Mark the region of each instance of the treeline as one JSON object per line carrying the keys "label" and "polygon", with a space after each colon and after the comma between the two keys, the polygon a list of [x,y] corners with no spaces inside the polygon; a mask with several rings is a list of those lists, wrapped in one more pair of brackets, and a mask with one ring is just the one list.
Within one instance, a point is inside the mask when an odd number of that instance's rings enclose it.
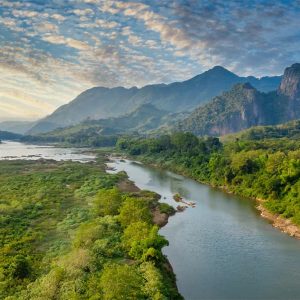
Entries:
{"label": "treeline", "polygon": [[239,133],[229,135],[225,138],[229,140],[231,138],[235,139],[237,137],[244,140],[253,140],[276,139],[283,138],[296,139],[300,140],[300,120],[295,120],[287,123],[274,126],[260,126],[252,127]]}
{"label": "treeline", "polygon": [[110,135],[90,134],[88,135],[84,133],[76,134],[63,136],[39,135],[26,135],[19,138],[19,141],[29,143],[54,143],[67,146],[82,147],[111,147],[115,146],[117,141],[118,137],[114,135]]}
{"label": "treeline", "polygon": [[119,191],[117,187],[119,182],[126,179],[125,174],[107,175],[101,163],[83,164],[68,162],[53,163],[49,162],[1,161],[0,169],[0,298],[9,300],[14,299],[63,299],[67,300],[76,299],[182,299],[177,291],[174,277],[161,250],[169,242],[158,233],[158,226],[153,224],[151,211],[159,206],[157,196],[153,193],[144,191],[133,193]]}
{"label": "treeline", "polygon": [[295,223],[300,224],[300,140],[291,140],[286,138],[258,140],[237,139],[231,142],[221,143],[218,138],[199,138],[189,133],[174,133],[176,134],[147,139],[141,138],[122,138],[118,140],[117,148],[122,151],[126,151],[129,155],[137,156],[146,162],[153,163],[191,177],[201,182],[208,183],[215,186],[223,187],[239,195],[255,198],[261,198],[267,200],[264,205],[274,213],[278,213],[287,218],[291,218]]}
{"label": "treeline", "polygon": [[9,132],[5,131],[0,131],[0,140],[17,140],[21,138],[22,136],[22,135]]}

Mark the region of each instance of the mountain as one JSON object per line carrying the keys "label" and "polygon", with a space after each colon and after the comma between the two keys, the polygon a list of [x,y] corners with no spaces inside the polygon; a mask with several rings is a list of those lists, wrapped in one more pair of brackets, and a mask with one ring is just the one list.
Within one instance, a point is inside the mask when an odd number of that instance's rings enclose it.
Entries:
{"label": "mountain", "polygon": [[283,123],[292,120],[300,118],[300,64],[295,64],[285,70],[283,78],[277,91],[266,93],[260,92],[249,83],[237,84],[231,90],[216,97],[211,101],[205,105],[199,107],[192,112],[189,117],[179,123],[176,128],[177,130],[190,131],[198,135],[214,135],[218,136],[243,130],[253,126],[262,125],[271,125]]}
{"label": "mountain", "polygon": [[36,123],[37,122],[27,121],[6,121],[4,122],[0,122],[0,130],[19,134],[23,134],[32,128]]}
{"label": "mountain", "polygon": [[161,126],[173,126],[187,114],[181,113],[174,114],[161,110],[160,110],[151,104],[143,104],[132,112],[124,116],[113,118],[94,120],[87,120],[78,124],[67,127],[55,129],[55,130],[37,135],[29,135],[23,136],[21,140],[25,142],[38,142],[61,143],[70,144],[78,146],[114,146],[120,134],[136,133],[140,134],[149,133]]}
{"label": "mountain", "polygon": [[58,108],[55,112],[38,122],[28,133],[33,134],[50,131],[59,127],[64,127],[77,124],[87,119],[99,119],[117,117],[130,113],[143,104],[149,103],[161,110],[171,113],[178,113],[186,111],[191,111],[199,105],[206,102],[223,91],[228,90],[236,83],[249,82],[262,91],[268,91],[277,89],[279,85],[281,77],[263,77],[260,79],[253,77],[240,77],[220,66],[217,66],[209,70],[186,81],[167,84],[161,84],[149,85],[141,88],[133,87],[128,89],[123,87],[110,88],[96,87],[85,91],[69,103]]}
{"label": "mountain", "polygon": [[286,104],[286,113],[289,117],[289,119],[293,119],[300,118],[300,63],[295,63],[297,64],[294,64],[290,67],[286,68],[283,79],[282,80],[278,89],[278,94],[284,96],[286,96],[288,100]]}
{"label": "mountain", "polygon": [[154,105],[148,103],[140,106],[132,112],[123,116],[113,118],[103,119],[87,122],[85,123],[100,125],[107,128],[111,128],[120,132],[124,132],[129,130],[142,132],[157,128],[159,126],[163,123],[168,114],[168,112],[161,110],[157,109]]}
{"label": "mountain", "polygon": [[4,131],[0,131],[0,140],[19,140],[22,136],[22,135],[10,132]]}
{"label": "mountain", "polygon": [[97,135],[110,135],[133,132],[144,133],[163,125],[168,126],[173,125],[185,116],[188,116],[185,114],[171,114],[165,111],[157,109],[156,107],[151,104],[143,104],[132,112],[123,116],[113,118],[94,120],[87,120],[75,125],[54,130],[46,133],[40,134],[43,137],[53,137],[58,138],[78,135],[79,136],[93,132]]}

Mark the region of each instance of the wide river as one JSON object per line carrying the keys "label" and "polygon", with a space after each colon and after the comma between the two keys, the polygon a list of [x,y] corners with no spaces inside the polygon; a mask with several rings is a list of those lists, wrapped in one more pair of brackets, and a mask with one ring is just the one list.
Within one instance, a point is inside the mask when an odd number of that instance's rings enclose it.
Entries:
{"label": "wide river", "polygon": [[109,165],[119,171],[124,170],[139,188],[157,192],[162,196],[162,200],[174,206],[178,204],[171,198],[175,193],[179,193],[187,200],[196,202],[196,207],[187,209],[183,212],[177,214],[169,219],[169,223],[159,231],[169,240],[170,245],[164,248],[164,253],[167,255],[177,277],[177,283],[180,293],[188,300],[213,299],[300,299],[300,241],[290,237],[271,226],[265,219],[261,218],[256,209],[253,201],[227,194],[184,177],[166,171],[162,171],[133,162],[117,160]]}
{"label": "wide river", "polygon": [[42,158],[47,159],[51,159],[59,161],[64,160],[70,160],[74,161],[87,162],[93,160],[96,155],[89,153],[87,149],[71,148],[58,148],[50,146],[43,146],[27,144],[11,141],[3,141],[0,145],[0,160],[13,160],[17,159],[32,160],[37,160]]}
{"label": "wide river", "polygon": [[[184,177],[166,171],[162,171],[133,162],[116,160],[111,166],[116,168],[115,172],[124,170],[139,188],[157,192],[162,196],[162,200],[174,206],[178,204],[171,198],[175,193],[179,193],[187,200],[196,202],[196,207],[187,209],[183,212],[177,214],[169,219],[169,223],[159,231],[169,240],[170,244],[163,252],[167,255],[177,277],[177,284],[180,292],[187,300],[216,299],[285,299],[300,299],[300,241],[292,238],[274,228],[265,220],[259,216],[253,201],[227,194]],[[36,159],[43,158],[59,160],[72,160],[85,162],[91,160],[95,157],[82,150],[50,147],[43,147],[12,142],[6,142],[0,145],[0,159]]]}

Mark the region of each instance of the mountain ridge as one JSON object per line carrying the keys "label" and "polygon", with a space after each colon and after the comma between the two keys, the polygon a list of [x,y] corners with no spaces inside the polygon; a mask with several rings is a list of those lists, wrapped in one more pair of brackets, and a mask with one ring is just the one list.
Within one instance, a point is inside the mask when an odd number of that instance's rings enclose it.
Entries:
{"label": "mountain ridge", "polygon": [[142,104],[150,103],[160,110],[164,110],[170,113],[178,113],[186,111],[191,111],[199,105],[205,103],[215,96],[226,90],[230,89],[234,84],[241,82],[251,81],[253,85],[257,85],[263,90],[276,90],[280,82],[280,77],[264,77],[260,79],[253,77],[240,77],[232,72],[220,66],[217,66],[182,82],[175,82],[168,84],[159,84],[147,85],[141,88],[133,87],[129,88],[119,87],[112,88],[98,87],[94,87],[83,92],[69,103],[60,107],[50,115],[41,120],[26,133],[33,134],[47,132],[59,127],[65,127],[77,124],[87,119],[100,119],[120,116],[131,112]]}
{"label": "mountain ridge", "polygon": [[208,103],[195,109],[189,116],[178,124],[176,128],[183,131],[190,131],[197,135],[213,135],[217,136],[237,132],[253,126],[264,125],[274,125],[300,118],[300,64],[295,64],[290,67],[286,68],[280,85],[276,91],[265,93],[261,92],[256,89],[249,83],[237,84],[230,90],[214,98]]}

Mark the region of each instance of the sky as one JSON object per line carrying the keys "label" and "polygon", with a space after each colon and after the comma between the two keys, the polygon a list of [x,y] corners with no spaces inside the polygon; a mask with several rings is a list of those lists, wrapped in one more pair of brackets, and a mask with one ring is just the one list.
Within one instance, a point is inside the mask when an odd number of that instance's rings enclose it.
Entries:
{"label": "sky", "polygon": [[83,91],[94,86],[114,87],[119,86],[131,87],[162,82],[167,83],[188,79],[216,65],[221,65],[240,75],[249,75],[260,76],[282,74],[285,67],[300,61],[300,1],[231,0],[155,0],[124,1],[120,0],[0,0],[0,121],[11,120],[34,120],[48,115],[58,107],[70,101]]}

